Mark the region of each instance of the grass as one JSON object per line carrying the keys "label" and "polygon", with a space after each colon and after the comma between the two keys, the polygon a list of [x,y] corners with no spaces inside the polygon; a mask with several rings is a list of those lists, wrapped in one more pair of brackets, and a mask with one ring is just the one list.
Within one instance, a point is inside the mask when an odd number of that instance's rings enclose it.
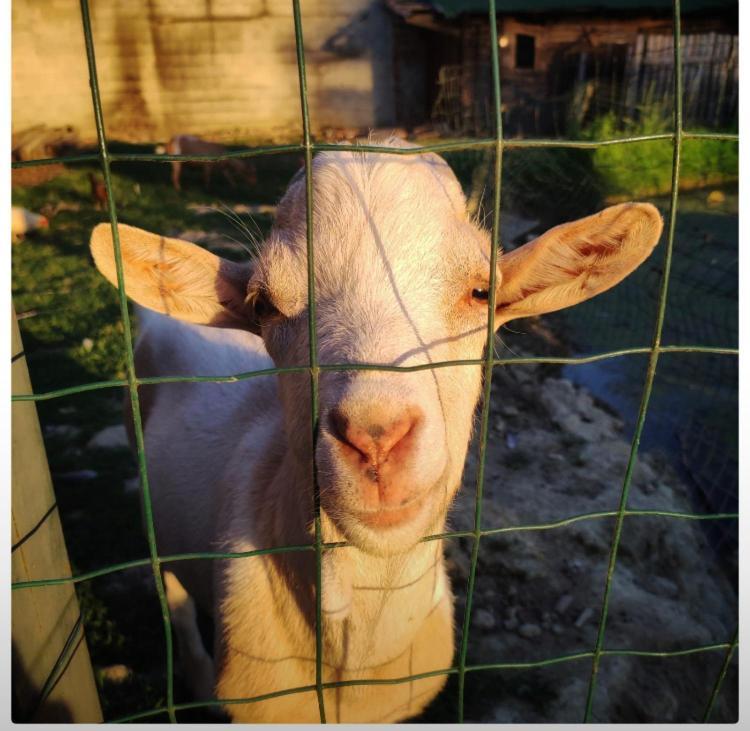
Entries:
{"label": "grass", "polygon": [[[670,139],[600,147],[595,149],[551,148],[506,149],[503,158],[503,209],[538,219],[550,226],[560,222],[554,218],[564,212],[565,221],[590,214],[605,205],[621,201],[669,195],[671,188],[673,146]],[[738,180],[739,144],[725,140],[685,139],[682,144],[680,189],[688,190],[731,185]],[[669,133],[673,127],[672,118],[654,107],[642,114],[639,120],[620,119],[613,113],[600,115],[581,129],[572,124],[565,137],[585,141]],[[478,187],[474,193],[482,196],[484,212],[491,208],[494,170],[491,151],[469,150],[445,154],[466,190]],[[474,174],[483,163],[484,174],[477,179]],[[718,130],[690,129],[695,132],[714,132]]]}
{"label": "grass", "polygon": [[[669,139],[622,145],[600,147],[593,152],[592,163],[598,174],[602,193],[611,199],[664,195],[671,190],[673,145]],[[680,185],[683,190],[732,183],[738,179],[738,144],[720,140],[707,140],[685,139],[682,147]],[[672,132],[673,121],[655,107],[643,114],[639,120],[627,119],[619,121],[614,113],[605,114],[597,118],[581,132],[581,137],[590,140],[615,138],[621,136],[638,136]],[[710,131],[698,129],[694,132]]]}

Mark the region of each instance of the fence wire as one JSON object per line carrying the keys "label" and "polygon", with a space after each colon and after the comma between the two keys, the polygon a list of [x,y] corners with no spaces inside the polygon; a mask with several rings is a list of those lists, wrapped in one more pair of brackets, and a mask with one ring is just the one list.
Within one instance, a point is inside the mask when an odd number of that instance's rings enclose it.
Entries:
{"label": "fence wire", "polygon": [[[292,0],[303,134],[301,144],[269,145],[210,155],[113,154],[109,152],[103,117],[88,0],[80,0],[81,12],[98,143],[98,153],[14,162],[13,169],[63,162],[99,162],[103,172],[116,261],[119,303],[123,326],[127,377],[85,384],[34,394],[14,394],[11,401],[41,401],[104,388],[127,387],[130,396],[149,556],[66,577],[53,577],[12,583],[11,590],[25,590],[64,583],[76,583],[136,567],[151,566],[162,615],[166,653],[166,707],[142,711],[118,718],[115,722],[133,721],[165,715],[175,724],[177,711],[226,705],[253,703],[293,694],[316,693],[321,723],[326,721],[323,690],[350,686],[399,684],[436,676],[458,675],[457,720],[464,721],[465,673],[493,670],[530,669],[590,659],[591,670],[582,720],[590,722],[601,660],[608,656],[674,657],[724,651],[724,660],[706,702],[703,720],[708,721],[739,642],[737,630],[729,641],[665,652],[639,649],[608,649],[605,645],[610,593],[625,519],[652,516],[701,521],[738,519],[738,513],[681,513],[668,510],[628,510],[628,495],[658,363],[661,355],[700,353],[737,357],[739,349],[696,345],[661,346],[675,234],[682,143],[685,139],[739,141],[736,134],[690,132],[683,129],[680,0],[673,0],[674,86],[673,130],[669,133],[590,141],[547,139],[503,139],[496,0],[487,0],[492,53],[493,109],[496,133],[492,138],[454,140],[411,148],[391,148],[370,144],[357,145],[358,150],[383,154],[408,155],[485,148],[494,150],[495,176],[486,355],[481,359],[453,360],[417,366],[319,364],[315,321],[312,157],[315,152],[341,149],[337,144],[313,142],[311,138],[300,0]],[[467,538],[473,540],[466,600],[457,665],[400,678],[323,682],[323,652],[321,614],[321,564],[324,551],[347,549],[347,542],[327,543],[322,540],[319,491],[314,456],[318,430],[318,381],[321,371],[381,370],[406,372],[463,365],[483,367],[484,385],[481,413],[474,529],[425,536],[422,541]],[[125,290],[115,201],[110,170],[111,162],[210,162],[293,152],[304,153],[308,266],[309,365],[207,377],[194,376],[138,378],[135,371],[132,334]],[[665,254],[652,345],[575,358],[539,357],[504,359],[493,357],[495,280],[499,243],[502,163],[504,149],[551,147],[588,149],[656,140],[673,141],[672,183]],[[158,555],[145,455],[138,389],[140,385],[183,382],[233,382],[265,375],[306,372],[310,374],[311,426],[313,449],[314,543],[234,553],[203,552]],[[481,522],[492,374],[495,366],[530,364],[579,364],[638,354],[649,354],[641,402],[618,506],[614,510],[576,515],[546,523],[481,529]],[[162,564],[197,559],[238,559],[300,551],[315,552],[316,577],[316,668],[314,685],[283,689],[260,696],[176,704],[174,700],[173,639],[161,569]],[[466,665],[471,619],[471,610],[481,537],[500,533],[552,530],[579,522],[615,518],[595,645],[591,650],[530,662]],[[77,647],[69,642],[49,675],[51,683]]]}

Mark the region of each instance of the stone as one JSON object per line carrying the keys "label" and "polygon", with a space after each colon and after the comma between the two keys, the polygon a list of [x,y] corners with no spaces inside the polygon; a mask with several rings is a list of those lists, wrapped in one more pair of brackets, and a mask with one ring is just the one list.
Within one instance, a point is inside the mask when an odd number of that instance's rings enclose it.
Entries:
{"label": "stone", "polygon": [[586,607],[580,614],[574,623],[577,628],[580,628],[592,618],[594,614],[594,610],[590,607]]}
{"label": "stone", "polygon": [[572,604],[574,600],[573,596],[570,594],[563,594],[558,600],[555,606],[554,610],[556,614],[560,615],[564,614],[567,610]]}
{"label": "stone", "polygon": [[80,428],[73,425],[63,424],[49,424],[44,427],[44,433],[45,437],[56,437],[73,440],[79,436],[81,432]]}
{"label": "stone", "polygon": [[128,448],[129,444],[126,430],[124,425],[114,425],[104,429],[96,434],[87,444],[87,448]]}
{"label": "stone", "polygon": [[540,401],[547,409],[553,421],[565,431],[595,445],[600,449],[602,440],[616,438],[621,427],[621,422],[594,405],[591,395],[583,390],[579,390],[569,381],[565,379],[548,378],[543,383],[538,395]]}
{"label": "stone", "polygon": [[477,609],[474,615],[472,624],[477,628],[487,630],[492,629],[496,624],[495,618],[491,612],[485,609]]}
{"label": "stone", "polygon": [[518,634],[525,638],[530,639],[540,636],[542,633],[542,629],[539,625],[531,623],[524,623],[518,630]]}
{"label": "stone", "polygon": [[132,669],[123,664],[114,664],[101,669],[100,673],[103,680],[115,684],[120,684],[132,678],[133,673]]}
{"label": "stone", "polygon": [[125,480],[123,484],[123,488],[126,493],[138,492],[140,488],[140,477],[134,477]]}

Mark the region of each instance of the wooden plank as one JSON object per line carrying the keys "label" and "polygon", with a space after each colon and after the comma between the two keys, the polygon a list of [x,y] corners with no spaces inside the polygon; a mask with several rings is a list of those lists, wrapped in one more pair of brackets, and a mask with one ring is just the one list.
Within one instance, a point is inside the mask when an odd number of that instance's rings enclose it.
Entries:
{"label": "wooden plank", "polygon": [[[78,602],[72,583],[13,591],[11,598],[12,630],[12,716],[14,722],[100,722],[102,718],[96,686],[80,618]],[[12,402],[12,582],[67,576],[71,573],[34,402]],[[32,392],[27,366],[15,314],[12,309],[12,394],[27,394]]]}

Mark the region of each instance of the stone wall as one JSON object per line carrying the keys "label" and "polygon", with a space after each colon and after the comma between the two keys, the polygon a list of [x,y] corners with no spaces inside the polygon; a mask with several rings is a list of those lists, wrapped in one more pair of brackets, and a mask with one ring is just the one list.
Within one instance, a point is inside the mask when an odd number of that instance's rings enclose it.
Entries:
{"label": "stone wall", "polygon": [[[158,141],[177,133],[192,133],[220,139],[254,140],[298,138],[301,133],[300,104],[291,0],[90,0],[93,32],[107,135],[127,141]],[[362,128],[395,124],[391,62],[392,20],[378,0],[302,0],[311,121],[314,131],[330,126]],[[14,133],[41,123],[51,127],[74,125],[84,140],[96,138],[78,0],[37,0],[12,4],[12,121]]]}

